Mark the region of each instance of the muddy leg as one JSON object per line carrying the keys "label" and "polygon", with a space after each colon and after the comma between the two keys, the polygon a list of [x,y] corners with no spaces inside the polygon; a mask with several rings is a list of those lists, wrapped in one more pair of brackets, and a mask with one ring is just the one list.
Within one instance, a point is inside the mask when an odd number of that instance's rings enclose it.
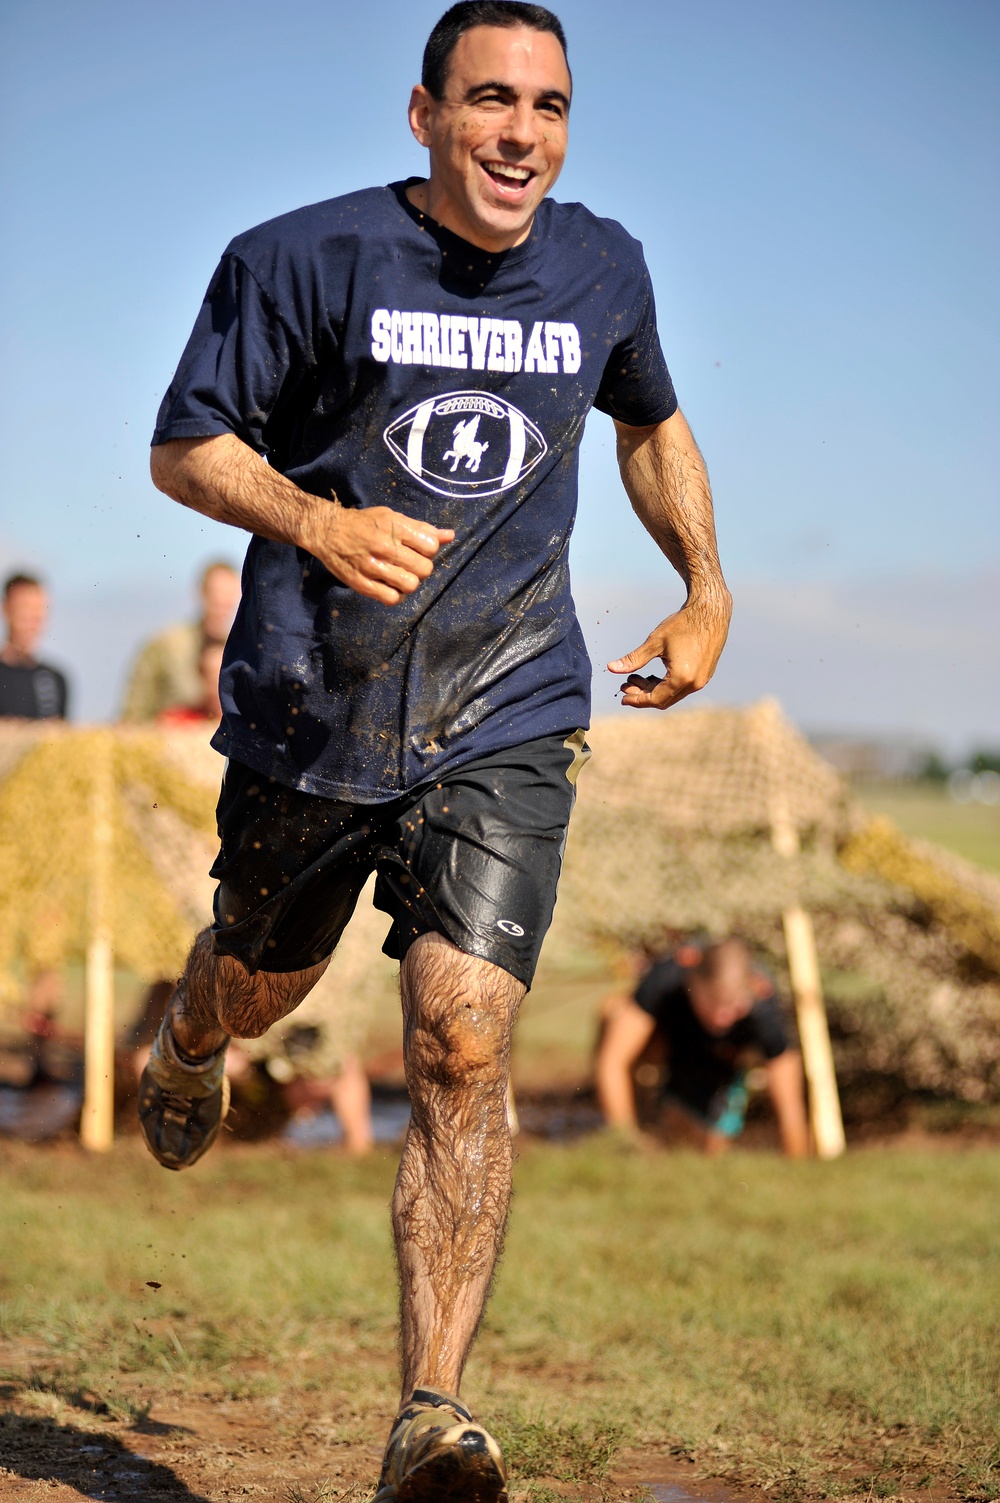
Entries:
{"label": "muddy leg", "polygon": [[170,1005],[171,1027],[176,1042],[185,1055],[197,1059],[209,1055],[225,1045],[230,1037],[259,1038],[274,1022],[296,1008],[322,974],[328,962],[294,973],[263,972],[249,973],[237,959],[213,953],[211,931],[206,929],[196,938],[183,975]]}
{"label": "muddy leg", "polygon": [[499,967],[467,955],[436,933],[422,935],[410,948],[401,971],[407,1080],[412,1102],[412,1119],[402,1155],[393,1203],[393,1220],[401,1286],[404,1402],[415,1387],[426,1386],[457,1394],[464,1364],[481,1317],[504,1236],[511,1192],[512,1148],[507,1116],[507,1090],[511,1034],[525,987]]}

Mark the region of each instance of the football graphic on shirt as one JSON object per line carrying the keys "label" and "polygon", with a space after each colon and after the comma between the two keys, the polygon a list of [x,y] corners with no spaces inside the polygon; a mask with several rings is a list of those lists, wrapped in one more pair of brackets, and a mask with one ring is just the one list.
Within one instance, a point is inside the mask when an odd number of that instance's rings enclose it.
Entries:
{"label": "football graphic on shirt", "polygon": [[409,409],[387,427],[383,436],[388,447],[409,474],[434,493],[450,496],[494,496],[515,486],[536,467],[548,450],[541,431],[518,409],[501,397],[479,391],[461,391],[435,396]]}

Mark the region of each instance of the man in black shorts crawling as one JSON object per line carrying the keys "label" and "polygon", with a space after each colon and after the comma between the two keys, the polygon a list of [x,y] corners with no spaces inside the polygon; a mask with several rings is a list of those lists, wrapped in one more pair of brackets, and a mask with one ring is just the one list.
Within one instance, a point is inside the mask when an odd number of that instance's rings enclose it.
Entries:
{"label": "man in black shorts crawling", "polygon": [[[662,709],[707,683],[724,645],[731,606],[718,563],[706,469],[677,404],[657,336],[652,290],[640,247],[618,224],[546,198],[565,157],[571,86],[561,25],[540,6],[478,0],[452,7],[433,30],[409,108],[410,128],[430,155],[430,176],[357,192],[291,213],[236,238],[225,252],[158,418],[151,465],[155,484],[188,507],[251,532],[241,605],[224,657],[217,749],[229,758],[220,800],[215,925],[197,939],[143,1078],[139,1108],[147,1143],[167,1168],[190,1165],[211,1145],[224,1110],[223,1054],[230,1036],[254,1037],[297,1006],[324,969],[371,869],[379,874],[375,901],[391,918],[385,950],[400,961],[407,1076],[413,1108],[392,1207],[401,1289],[403,1408],[390,1436],[378,1499],[503,1498],[507,1488],[500,1450],[455,1396],[505,1232],[513,1158],[505,1104],[511,1031],[551,916],[576,777],[587,755],[590,668],[570,593],[567,555],[577,496],[577,447],[592,406],[615,419],[621,474],[630,503],[688,587],[687,603],[610,669],[627,676],[624,704]],[[657,658],[667,669],[661,678],[638,672]]]}
{"label": "man in black shorts crawling", "polygon": [[668,1125],[678,1137],[696,1142],[710,1153],[722,1152],[742,1130],[747,1102],[746,1067],[756,1059],[762,1060],[784,1150],[791,1157],[803,1157],[809,1150],[800,1055],[791,1046],[770,978],[753,964],[748,948],[740,938],[732,937],[701,948],[689,944],[651,965],[631,996],[611,996],[603,1006],[595,1070],[599,1101],[608,1125],[633,1134],[639,1132],[632,1071],[647,1054],[666,1053],[670,1077],[663,1097]]}

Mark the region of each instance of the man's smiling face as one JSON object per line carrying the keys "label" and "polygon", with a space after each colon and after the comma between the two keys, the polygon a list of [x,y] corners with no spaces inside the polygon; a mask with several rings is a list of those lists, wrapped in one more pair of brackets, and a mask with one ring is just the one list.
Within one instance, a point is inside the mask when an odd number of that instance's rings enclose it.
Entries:
{"label": "man's smiling face", "polygon": [[430,181],[410,190],[411,201],[453,232],[484,249],[498,253],[526,239],[537,206],[556,180],[566,155],[571,82],[563,49],[555,35],[525,27],[503,28],[478,25],[461,35],[450,57],[443,100],[435,100],[420,84],[413,90],[409,119],[416,139],[430,150]]}

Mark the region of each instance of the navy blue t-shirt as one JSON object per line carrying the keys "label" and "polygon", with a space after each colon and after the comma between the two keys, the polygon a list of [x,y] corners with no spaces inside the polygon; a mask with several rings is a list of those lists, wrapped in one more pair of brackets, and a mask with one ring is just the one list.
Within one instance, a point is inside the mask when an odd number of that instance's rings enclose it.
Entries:
{"label": "navy blue t-shirt", "polygon": [[733,1084],[745,1066],[749,1054],[759,1053],[768,1061],[784,1053],[789,1045],[787,1030],[770,979],[760,970],[753,971],[756,999],[749,1013],[720,1035],[709,1034],[692,1008],[688,987],[690,969],[671,956],[652,965],[633,994],[635,1002],[655,1020],[658,1029],[667,1039],[670,1051],[669,1091],[703,1115],[711,1116],[713,1104]]}
{"label": "navy blue t-shirt", "polygon": [[353,592],[304,550],[254,537],[244,565],[242,602],[225,654],[221,683],[223,722],[213,742],[220,751],[303,791],[356,802],[384,802],[463,761],[589,723],[590,666],[570,592],[567,557],[577,498],[577,448],[592,405],[635,427],[660,422],[676,411],[676,400],[657,336],[652,290],[640,247],[616,222],[596,218],[582,206],[543,201],[524,244],[493,256],[457,237],[411,206],[399,183],[341,197],[282,216],[235,239],[222,258],[159,416],[153,442],[234,433],[307,493],[359,507],[383,505],[457,533],[417,591],[391,608]]}

